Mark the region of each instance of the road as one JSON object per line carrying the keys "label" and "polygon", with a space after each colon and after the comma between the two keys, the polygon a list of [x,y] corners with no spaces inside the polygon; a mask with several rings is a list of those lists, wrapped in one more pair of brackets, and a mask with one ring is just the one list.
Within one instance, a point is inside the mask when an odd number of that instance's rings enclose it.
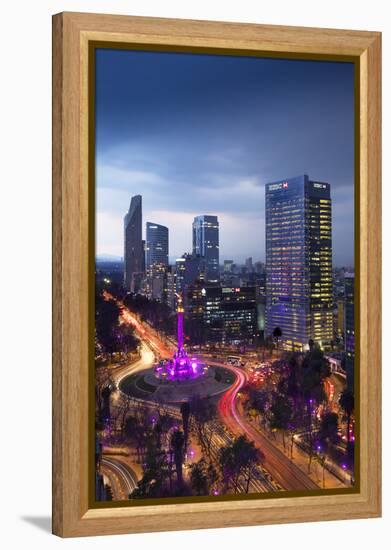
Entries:
{"label": "road", "polygon": [[[218,410],[221,420],[235,436],[246,434],[264,454],[265,458],[258,485],[257,490],[265,491],[266,486],[271,491],[270,485],[276,490],[281,489],[290,490],[319,489],[319,486],[286,457],[270,440],[252,425],[248,421],[238,410],[236,402],[238,393],[246,381],[246,375],[241,369],[216,362],[216,364],[232,371],[237,376],[234,384],[223,394],[218,403]],[[147,369],[153,364],[154,356],[167,357],[171,356],[173,346],[163,343],[156,332],[147,323],[141,323],[137,317],[120,301],[115,299],[112,295],[106,292],[105,297],[115,301],[121,308],[122,321],[132,326],[143,342],[142,353],[140,360],[117,371],[115,379],[117,386],[122,379],[130,374]],[[218,447],[217,434],[216,435],[216,448]]]}
{"label": "road", "polygon": [[142,342],[140,350],[140,355],[141,355],[139,360],[115,369],[112,374],[112,378],[118,388],[121,381],[128,376],[135,373],[143,371],[153,366],[155,360],[155,356],[153,352],[146,342]]}
{"label": "road", "polygon": [[137,485],[137,477],[135,473],[126,461],[125,459],[117,457],[103,455],[101,462],[101,473],[107,478],[112,490],[114,500],[127,500]]}
{"label": "road", "polygon": [[269,472],[274,480],[285,490],[312,490],[319,489],[319,486],[314,482],[299,468],[294,464],[264,435],[253,426],[239,411],[237,405],[238,394],[246,381],[246,375],[241,369],[226,365],[225,367],[234,372],[237,377],[234,383],[220,399],[218,405],[218,411],[222,420],[236,436],[246,434],[249,439],[262,451],[265,457],[264,464],[265,469]]}
{"label": "road", "polygon": [[141,339],[147,343],[152,350],[158,357],[165,358],[170,358],[177,347],[171,341],[167,339],[167,343],[163,343],[158,333],[147,323],[140,321],[137,315],[132,312],[124,305],[122,301],[115,298],[112,294],[105,290],[103,293],[105,300],[112,300],[121,308],[121,318],[123,322],[133,327],[136,333]]}

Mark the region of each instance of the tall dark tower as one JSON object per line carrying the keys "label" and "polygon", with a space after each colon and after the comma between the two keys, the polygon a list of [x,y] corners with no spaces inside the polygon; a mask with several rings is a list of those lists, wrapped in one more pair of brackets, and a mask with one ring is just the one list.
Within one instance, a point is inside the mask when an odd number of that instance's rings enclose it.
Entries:
{"label": "tall dark tower", "polygon": [[331,341],[333,337],[332,264],[331,209],[330,184],[309,180],[307,175],[266,184],[266,320],[265,331],[269,337],[277,326],[281,329],[284,348],[290,350],[301,350],[307,346],[310,339],[322,344]]}
{"label": "tall dark tower", "polygon": [[140,288],[141,280],[145,269],[144,248],[142,237],[142,197],[139,195],[132,197],[128,213],[124,216],[124,282],[126,289],[132,292],[138,292]]}

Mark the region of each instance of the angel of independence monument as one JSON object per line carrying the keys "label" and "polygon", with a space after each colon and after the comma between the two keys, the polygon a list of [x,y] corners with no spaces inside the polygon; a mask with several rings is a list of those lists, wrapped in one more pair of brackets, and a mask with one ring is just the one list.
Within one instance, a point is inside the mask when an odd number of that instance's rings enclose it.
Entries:
{"label": "angel of independence monument", "polygon": [[199,361],[197,358],[188,356],[184,347],[184,330],[183,326],[184,322],[184,311],[182,299],[181,295],[177,295],[177,349],[171,359],[159,361],[155,367],[155,374],[160,380],[175,381],[193,380],[204,374],[207,370],[207,366]]}

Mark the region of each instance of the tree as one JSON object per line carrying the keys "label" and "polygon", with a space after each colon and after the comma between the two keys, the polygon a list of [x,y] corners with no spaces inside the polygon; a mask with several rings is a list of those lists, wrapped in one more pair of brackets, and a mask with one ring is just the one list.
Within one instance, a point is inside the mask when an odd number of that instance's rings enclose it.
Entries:
{"label": "tree", "polygon": [[188,441],[189,424],[190,412],[190,405],[188,401],[186,401],[181,404],[180,411],[182,416],[182,420],[184,435],[184,446],[185,452],[186,452]]}
{"label": "tree", "polygon": [[128,353],[136,351],[140,343],[139,339],[135,335],[134,328],[130,326],[125,324],[121,324],[118,328],[114,329],[115,337],[116,335],[116,350],[124,353]]}
{"label": "tree", "polygon": [[120,394],[120,403],[118,408],[118,412],[116,420],[120,425],[116,427],[120,429],[120,434],[123,438],[125,432],[125,428],[126,420],[130,410],[132,400],[129,395]]}
{"label": "tree", "polygon": [[199,496],[202,495],[206,495],[210,494],[213,486],[218,480],[218,476],[214,466],[210,464],[208,465],[204,458],[202,459],[196,463],[195,463],[190,466],[190,479],[191,487],[194,493]]}
{"label": "tree", "polygon": [[270,422],[271,428],[281,431],[283,439],[283,445],[285,450],[285,434],[289,427],[292,415],[292,408],[290,404],[283,395],[275,394],[272,400],[272,404],[270,410]]}
{"label": "tree", "polygon": [[254,443],[249,441],[245,436],[240,436],[231,443],[219,450],[219,460],[224,486],[224,492],[227,492],[231,488],[235,494],[243,487],[245,493],[248,493],[251,481],[255,475],[256,467],[264,458],[262,453],[255,447]]}
{"label": "tree", "polygon": [[118,326],[120,310],[117,304],[113,301],[104,299],[102,294],[97,294],[95,308],[95,320],[96,336],[100,345],[105,353],[112,354],[117,350],[117,344],[115,330]]}
{"label": "tree", "polygon": [[208,495],[208,481],[207,476],[205,470],[206,465],[204,459],[201,459],[200,461],[191,465],[190,476],[190,480],[191,486],[193,490],[198,496],[203,495]]}
{"label": "tree", "polygon": [[172,435],[171,443],[173,450],[175,466],[176,470],[178,491],[180,491],[182,487],[183,483],[183,475],[182,471],[183,461],[183,455],[184,441],[185,441],[183,432],[179,430],[175,430]]}
{"label": "tree", "polygon": [[351,443],[350,442],[350,431],[351,417],[354,411],[354,393],[348,389],[344,389],[339,398],[339,404],[343,410],[346,416],[347,420],[347,444]]}
{"label": "tree", "polygon": [[301,364],[300,373],[298,383],[301,394],[301,410],[306,412],[304,420],[305,427],[307,434],[309,452],[308,473],[310,471],[313,454],[314,443],[313,438],[313,414],[316,407],[326,401],[326,395],[324,387],[324,382],[326,378],[330,376],[331,372],[330,366],[328,361],[325,357],[323,352],[318,346],[314,346],[313,349],[308,351],[305,355]]}
{"label": "tree", "polygon": [[328,412],[322,416],[319,430],[318,435],[320,444],[323,444],[327,449],[332,445],[337,443],[338,439],[338,415],[332,412]]}
{"label": "tree", "polygon": [[135,490],[131,493],[130,498],[149,498],[166,496],[170,496],[170,490],[167,482],[169,474],[169,466],[168,466],[166,453],[158,449],[151,444],[148,447],[143,468],[143,476],[139,481]]}
{"label": "tree", "polygon": [[167,439],[169,432],[176,422],[172,416],[160,408],[159,407],[157,421],[155,425],[155,432],[157,436],[157,443],[160,448],[162,445],[162,441],[163,439],[168,446],[170,442]]}
{"label": "tree", "polygon": [[104,388],[109,387],[114,388],[115,384],[112,378],[110,369],[106,366],[100,367],[95,369],[95,385],[96,407],[96,411],[98,415],[101,415],[103,404],[103,393]]}
{"label": "tree", "polygon": [[194,396],[190,402],[190,411],[192,419],[192,426],[202,450],[205,455],[209,458],[211,457],[211,444],[213,436],[213,425],[216,415],[216,406],[207,399],[202,399],[198,396]]}
{"label": "tree", "polygon": [[279,348],[279,340],[282,336],[282,332],[280,327],[275,327],[273,331],[273,336],[276,341],[276,345],[277,351]]}
{"label": "tree", "polygon": [[320,427],[318,434],[317,450],[320,461],[322,465],[323,471],[323,488],[325,485],[325,468],[327,457],[330,453],[331,446],[336,444],[338,440],[338,415],[335,413],[329,412],[324,414],[321,420]]}
{"label": "tree", "polygon": [[112,390],[111,386],[107,385],[102,389],[101,393],[102,399],[102,405],[100,413],[101,417],[101,420],[106,424],[110,422],[111,416],[110,398],[111,396]]}
{"label": "tree", "polygon": [[128,416],[126,419],[124,430],[125,437],[129,442],[135,446],[139,463],[140,461],[148,446],[152,441],[157,444],[157,434],[152,430],[148,416],[145,410],[140,409],[132,416]]}

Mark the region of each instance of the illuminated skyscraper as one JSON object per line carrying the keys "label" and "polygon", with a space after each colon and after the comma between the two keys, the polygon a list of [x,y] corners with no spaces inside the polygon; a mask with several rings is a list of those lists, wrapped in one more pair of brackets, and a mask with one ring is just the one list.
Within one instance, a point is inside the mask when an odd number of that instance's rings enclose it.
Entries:
{"label": "illuminated skyscraper", "polygon": [[132,197],[128,213],[124,216],[124,283],[126,288],[132,292],[139,292],[145,266],[144,251],[144,247],[142,237],[142,197],[139,195]]}
{"label": "illuminated skyscraper", "polygon": [[307,346],[310,339],[322,345],[333,339],[332,263],[331,206],[330,184],[310,181],[307,174],[286,180],[270,183],[265,186],[266,196],[266,308],[265,333],[269,337],[278,326],[282,333],[281,341],[285,349],[300,350]]}
{"label": "illuminated skyscraper", "polygon": [[153,265],[159,264],[168,267],[169,242],[169,232],[167,227],[155,223],[147,222],[146,225],[146,267],[147,269]]}
{"label": "illuminated skyscraper", "polygon": [[208,282],[219,282],[219,224],[217,216],[209,215],[201,215],[194,218],[193,225],[193,255],[202,257],[205,261],[205,280]]}
{"label": "illuminated skyscraper", "polygon": [[349,388],[353,389],[354,385],[354,368],[355,346],[355,336],[354,301],[354,274],[350,273],[345,273],[345,322],[344,331],[346,359],[346,365],[347,383]]}

